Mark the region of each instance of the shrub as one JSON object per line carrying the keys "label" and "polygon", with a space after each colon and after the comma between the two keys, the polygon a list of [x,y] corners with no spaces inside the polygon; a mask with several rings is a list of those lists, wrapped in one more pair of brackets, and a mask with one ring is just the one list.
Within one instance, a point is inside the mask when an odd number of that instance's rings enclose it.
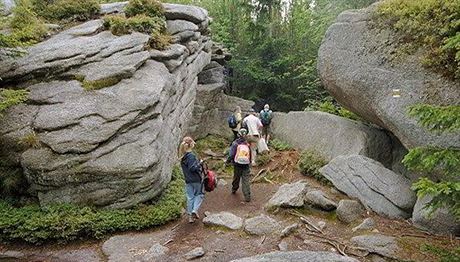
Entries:
{"label": "shrub", "polygon": [[108,78],[91,81],[83,80],[82,83],[82,87],[86,90],[94,90],[101,89],[107,87],[112,86],[120,82],[121,80],[120,78],[116,77],[110,77]]}
{"label": "shrub", "polygon": [[433,254],[437,255],[440,259],[440,262],[460,262],[460,246],[455,249],[450,251],[445,249],[430,245],[426,244],[421,247],[421,251],[426,251]]}
{"label": "shrub", "polygon": [[33,7],[29,1],[30,0],[19,0],[16,6],[13,11],[13,17],[10,22],[10,26],[12,30],[12,34],[8,37],[10,38],[9,44],[18,45],[30,45],[38,42],[42,40],[47,34],[47,29],[44,23],[38,18],[36,13],[33,11]]}
{"label": "shrub", "polygon": [[312,107],[311,110],[315,110],[325,112],[327,113],[336,115],[353,120],[362,120],[359,116],[348,110],[337,104],[332,101],[330,101],[326,100],[326,101],[321,102],[315,106]]}
{"label": "shrub", "polygon": [[312,151],[308,150],[303,152],[302,151],[298,164],[299,169],[302,174],[306,176],[310,176],[325,184],[329,184],[330,183],[319,171],[319,169],[327,164],[327,161],[320,154],[315,151]]}
{"label": "shrub", "polygon": [[0,240],[20,240],[37,244],[52,240],[67,241],[85,237],[100,238],[109,233],[117,231],[136,230],[164,224],[169,221],[180,217],[185,201],[185,183],[180,169],[176,167],[173,172],[172,179],[168,186],[157,200],[151,203],[141,204],[132,209],[108,210],[89,207],[83,207],[67,204],[63,204],[41,207],[37,205],[32,205],[16,208],[4,201],[0,201]]}
{"label": "shrub", "polygon": [[288,151],[293,149],[291,145],[285,142],[278,139],[272,139],[270,143],[270,146],[277,151]]}
{"label": "shrub", "polygon": [[400,35],[400,44],[416,47],[408,49],[416,50],[422,46],[425,54],[422,62],[427,66],[435,69],[451,77],[460,79],[460,22],[460,0],[389,0],[383,2],[379,7],[376,14],[376,20],[379,27],[386,28],[389,26]]}
{"label": "shrub", "polygon": [[31,132],[20,139],[19,144],[24,146],[28,148],[39,148],[41,145],[38,137],[36,133],[35,132]]}
{"label": "shrub", "polygon": [[3,111],[7,110],[8,108],[12,106],[17,105],[26,101],[28,96],[29,92],[25,90],[18,90],[4,89],[0,89],[0,115],[1,117]]}
{"label": "shrub", "polygon": [[33,6],[36,13],[40,16],[48,20],[54,21],[65,20],[71,20],[82,21],[87,20],[92,18],[98,14],[100,10],[100,6],[97,0],[32,0]]}
{"label": "shrub", "polygon": [[454,131],[455,130],[460,129],[460,106],[435,106],[423,104],[418,104],[409,107],[409,115],[417,118],[418,122],[424,127],[431,131],[440,132]]}
{"label": "shrub", "polygon": [[135,31],[143,33],[150,34],[161,32],[165,30],[164,20],[158,17],[151,17],[141,14],[133,17],[127,18],[120,16],[115,15],[109,16],[104,17],[104,24],[105,28],[109,29],[114,35],[120,35],[129,34]]}
{"label": "shrub", "polygon": [[163,6],[160,1],[154,0],[130,0],[124,11],[127,17],[133,17],[137,15],[143,14],[148,16],[151,17],[163,17],[164,15],[164,10]]}
{"label": "shrub", "polygon": [[151,37],[149,42],[149,46],[154,49],[163,50],[167,48],[172,42],[172,36],[167,33],[161,33],[157,31],[151,34]]}
{"label": "shrub", "polygon": [[0,166],[0,197],[5,198],[11,196],[22,194],[28,187],[27,181],[20,169],[12,167],[6,167]]}

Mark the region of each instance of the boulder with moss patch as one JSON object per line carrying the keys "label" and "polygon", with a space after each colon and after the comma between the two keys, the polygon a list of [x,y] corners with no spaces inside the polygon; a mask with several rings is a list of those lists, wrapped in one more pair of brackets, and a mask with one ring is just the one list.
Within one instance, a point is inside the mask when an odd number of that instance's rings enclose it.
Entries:
{"label": "boulder with moss patch", "polygon": [[[86,204],[114,208],[130,207],[149,200],[160,194],[170,180],[172,167],[176,157],[176,147],[181,136],[185,134],[195,101],[198,75],[211,60],[209,36],[200,33],[195,40],[195,49],[188,49],[189,42],[178,43],[173,51],[145,50],[151,36],[139,32],[118,36],[104,30],[102,20],[93,20],[60,32],[43,42],[28,48],[28,55],[0,61],[0,85],[21,86],[30,92],[28,104],[11,107],[4,112],[5,116],[0,119],[0,146],[15,144],[32,131],[36,133],[39,147],[15,147],[14,154],[1,151],[0,157],[8,160],[10,165],[22,167],[31,185],[31,190],[39,199],[41,204],[64,203]],[[174,68],[168,67],[168,61],[174,57],[178,51],[182,57]],[[202,20],[191,19],[197,28]],[[177,4],[176,14],[185,8]],[[183,15],[183,19],[187,19],[188,13]]]}
{"label": "boulder with moss patch", "polygon": [[[341,104],[361,117],[390,131],[399,139],[406,148],[411,148],[421,146],[460,147],[460,132],[433,133],[418,124],[416,120],[407,114],[408,106],[419,103],[426,103],[434,105],[447,105],[457,104],[460,99],[460,85],[458,81],[452,80],[425,68],[419,51],[412,54],[403,54],[397,44],[400,37],[388,28],[377,28],[373,25],[378,3],[365,9],[344,11],[329,28],[319,50],[318,61],[318,68],[322,82],[331,95]],[[431,14],[432,10],[428,10],[426,14]],[[393,57],[399,53],[401,57]]]}

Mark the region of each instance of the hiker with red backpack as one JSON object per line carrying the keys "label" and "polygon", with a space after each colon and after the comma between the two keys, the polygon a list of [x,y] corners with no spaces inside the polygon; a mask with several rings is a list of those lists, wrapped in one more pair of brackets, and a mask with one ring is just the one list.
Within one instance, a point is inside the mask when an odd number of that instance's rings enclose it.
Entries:
{"label": "hiker with red backpack", "polygon": [[246,202],[251,202],[250,181],[250,166],[252,159],[250,146],[246,138],[248,133],[246,129],[243,128],[239,130],[239,137],[233,142],[231,146],[229,155],[226,163],[232,163],[234,167],[234,173],[232,185],[232,194],[235,194],[239,188],[240,180],[242,181],[242,189],[244,197]]}
{"label": "hiker with red backpack", "polygon": [[189,223],[193,223],[200,218],[198,214],[198,211],[203,201],[204,197],[203,185],[202,180],[202,168],[201,163],[192,151],[195,145],[195,141],[190,137],[184,137],[182,142],[179,148],[179,154],[181,166],[185,178],[186,186],[187,210]]}

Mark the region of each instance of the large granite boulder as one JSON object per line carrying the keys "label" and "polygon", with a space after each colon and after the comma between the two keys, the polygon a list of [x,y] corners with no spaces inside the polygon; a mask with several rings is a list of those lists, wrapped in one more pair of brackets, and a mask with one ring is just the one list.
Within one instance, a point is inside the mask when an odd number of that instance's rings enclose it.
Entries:
{"label": "large granite boulder", "polygon": [[[149,36],[139,33],[115,37],[108,31],[103,31],[101,20],[94,20],[61,32],[45,41],[29,48],[27,55],[2,61],[0,66],[1,86],[21,87],[30,91],[29,99],[25,104],[10,108],[0,120],[0,158],[8,160],[7,165],[22,167],[34,194],[39,198],[41,204],[64,203],[86,204],[114,208],[129,207],[156,197],[170,181],[172,169],[176,159],[177,146],[191,119],[196,95],[198,75],[211,60],[209,36],[200,34],[198,38],[174,45],[164,51],[144,50]],[[23,139],[35,140],[34,147],[17,146]],[[83,87],[102,85],[107,87],[88,91]],[[189,8],[174,4],[176,14]],[[192,42],[197,43],[192,51],[187,47]],[[181,57],[175,67],[170,67],[172,61],[176,61]],[[188,13],[183,15],[184,19],[192,15]],[[191,19],[195,26],[197,19]]]}
{"label": "large granite boulder", "polygon": [[275,113],[272,123],[272,132],[278,138],[289,143],[295,147],[302,150],[313,150],[318,152],[329,161],[338,156],[343,155],[360,154],[374,159],[387,165],[391,165],[391,155],[392,143],[390,137],[382,130],[354,121],[334,115],[322,112],[310,111],[299,111],[301,112]]}
{"label": "large granite boulder", "polygon": [[317,251],[290,251],[286,252],[275,252],[264,254],[259,255],[251,257],[234,260],[231,262],[271,262],[269,261],[278,262],[303,261],[320,262],[359,262],[355,259],[350,257],[345,257],[333,252]]}
{"label": "large granite boulder", "polygon": [[425,209],[426,204],[427,204],[433,199],[429,195],[424,197],[420,197],[418,198],[413,211],[412,221],[415,227],[432,232],[438,234],[445,234],[460,235],[460,221],[455,219],[455,218],[447,209],[443,208],[437,210],[430,214],[430,209]]}
{"label": "large granite boulder", "polygon": [[267,208],[280,207],[303,207],[305,200],[305,196],[308,190],[308,186],[306,182],[299,181],[291,184],[285,184],[280,186],[277,192],[272,196],[267,204]]}
{"label": "large granite boulder", "polygon": [[[407,111],[408,106],[419,103],[426,103],[435,105],[458,104],[460,100],[460,82],[450,80],[423,67],[418,53],[406,56],[402,59],[391,59],[393,54],[397,53],[397,47],[394,43],[398,41],[397,36],[389,30],[381,30],[372,25],[372,17],[376,4],[366,9],[346,11],[339,15],[334,24],[329,27],[319,51],[318,62],[319,73],[323,84],[333,97],[348,109],[356,113],[365,119],[383,127],[396,135],[406,148],[430,145],[445,147],[460,147],[460,132],[438,134],[430,132],[416,123],[416,119],[408,116]],[[393,98],[393,89],[399,89],[401,94],[400,98]]]}
{"label": "large granite boulder", "polygon": [[410,189],[411,185],[410,181],[401,175],[395,173],[376,161],[361,155],[352,155],[348,156],[340,156],[334,159],[318,171],[333,183],[336,188],[350,196],[357,198],[366,206],[370,208],[377,213],[392,218],[409,218],[416,201],[415,193]]}
{"label": "large granite boulder", "polygon": [[15,1],[13,0],[0,0],[0,15],[9,15],[12,11],[15,5]]}

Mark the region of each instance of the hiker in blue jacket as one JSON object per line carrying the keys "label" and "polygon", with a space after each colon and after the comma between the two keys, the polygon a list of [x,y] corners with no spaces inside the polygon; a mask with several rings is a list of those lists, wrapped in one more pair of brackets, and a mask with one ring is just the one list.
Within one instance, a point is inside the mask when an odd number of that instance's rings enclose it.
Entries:
{"label": "hiker in blue jacket", "polygon": [[181,160],[181,167],[185,178],[186,186],[187,210],[189,223],[193,223],[200,218],[198,214],[198,210],[202,203],[204,198],[204,194],[202,182],[202,170],[200,162],[196,156],[192,152],[195,145],[195,141],[190,137],[185,137],[179,147],[179,156]]}

